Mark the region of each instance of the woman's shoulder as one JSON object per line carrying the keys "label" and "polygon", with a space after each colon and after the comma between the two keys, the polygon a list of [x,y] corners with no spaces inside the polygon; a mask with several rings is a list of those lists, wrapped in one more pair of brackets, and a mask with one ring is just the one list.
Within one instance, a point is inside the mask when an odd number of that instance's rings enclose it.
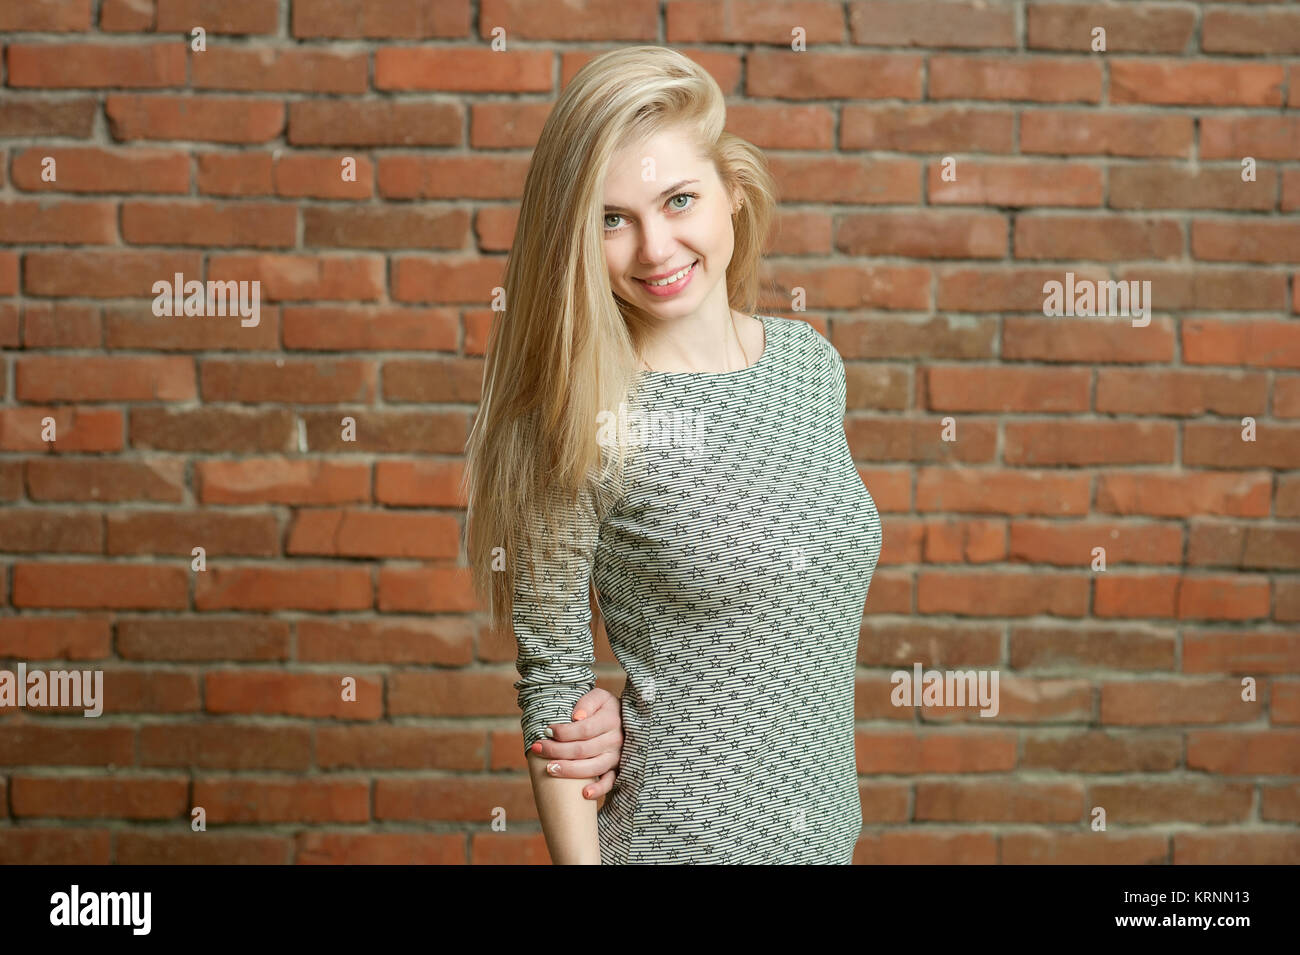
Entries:
{"label": "woman's shoulder", "polygon": [[813,325],[803,319],[765,315],[761,317],[770,329],[792,344],[795,352],[815,358],[822,362],[833,364],[842,359],[832,342]]}

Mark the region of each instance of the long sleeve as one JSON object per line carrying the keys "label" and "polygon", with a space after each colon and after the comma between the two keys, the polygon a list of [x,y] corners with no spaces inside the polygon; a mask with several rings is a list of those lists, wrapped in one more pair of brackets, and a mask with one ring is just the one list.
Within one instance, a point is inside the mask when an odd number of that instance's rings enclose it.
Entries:
{"label": "long sleeve", "polygon": [[516,666],[521,678],[513,684],[518,694],[525,753],[544,734],[547,724],[570,722],[576,701],[595,687],[593,635],[591,631],[590,583],[600,526],[589,489],[583,491],[576,504],[565,507],[566,523],[551,530],[559,536],[553,548],[537,560],[537,584],[534,588],[525,554],[516,565],[512,622],[518,650]]}

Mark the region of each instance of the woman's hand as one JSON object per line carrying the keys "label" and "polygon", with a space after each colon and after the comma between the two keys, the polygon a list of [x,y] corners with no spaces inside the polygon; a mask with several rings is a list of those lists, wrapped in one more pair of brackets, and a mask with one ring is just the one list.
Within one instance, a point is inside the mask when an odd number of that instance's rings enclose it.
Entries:
{"label": "woman's hand", "polygon": [[557,768],[548,770],[552,776],[575,778],[600,777],[583,789],[584,798],[595,799],[611,790],[620,760],[623,740],[620,701],[607,691],[598,687],[581,697],[576,704],[572,716],[575,722],[549,724],[554,737],[537,740],[531,751],[544,757]]}

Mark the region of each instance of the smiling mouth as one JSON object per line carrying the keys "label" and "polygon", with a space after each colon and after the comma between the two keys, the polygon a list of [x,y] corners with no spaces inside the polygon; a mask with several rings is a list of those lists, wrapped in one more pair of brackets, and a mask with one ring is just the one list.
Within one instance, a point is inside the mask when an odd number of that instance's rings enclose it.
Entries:
{"label": "smiling mouth", "polygon": [[698,260],[696,260],[686,266],[663,279],[651,280],[638,278],[637,281],[653,287],[665,287],[671,285],[685,277],[698,264]]}

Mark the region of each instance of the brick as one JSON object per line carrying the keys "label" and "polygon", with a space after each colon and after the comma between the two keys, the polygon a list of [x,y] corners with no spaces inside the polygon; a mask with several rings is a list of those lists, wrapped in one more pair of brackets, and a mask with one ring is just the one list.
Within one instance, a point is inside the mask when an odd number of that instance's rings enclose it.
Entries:
{"label": "brick", "polygon": [[103,818],[137,820],[182,819],[188,809],[189,779],[184,775],[134,774],[104,777],[76,776],[39,777],[23,775],[11,777],[11,801],[15,817],[68,818]]}
{"label": "brick", "polygon": [[666,5],[666,38],[669,44],[688,43],[744,43],[790,45],[792,24],[804,27],[810,37],[819,37],[819,42],[840,43],[845,39],[843,15],[840,4],[814,0],[794,0],[790,2],[775,2],[771,0],[757,0],[745,4],[743,14],[723,0],[704,0],[690,3],[673,2]]}
{"label": "brick", "polygon": [[1055,616],[1080,617],[1087,612],[1089,581],[1085,575],[1066,573],[1053,574],[997,573],[953,573],[941,571],[926,571],[917,575],[917,610],[922,613],[951,613],[966,616],[1030,616],[1041,613]]}
{"label": "brick", "polygon": [[6,4],[0,7],[0,32],[71,32],[86,31],[90,29],[92,17],[92,0],[29,0],[23,3]]}
{"label": "brick", "polygon": [[899,255],[911,258],[1003,258],[1007,252],[1006,221],[1002,215],[987,213],[886,213],[870,215],[848,215],[840,218],[834,248],[848,255],[858,256]]}
{"label": "brick", "polygon": [[0,101],[0,138],[48,137],[57,136],[75,138],[90,138],[98,105],[96,100],[91,98],[60,99],[52,102],[47,97],[7,93]]}
{"label": "brick", "polygon": [[1219,209],[1235,211],[1269,211],[1274,207],[1278,180],[1274,169],[1261,169],[1257,183],[1244,190],[1239,168],[1218,169],[1202,167],[1194,170],[1178,164],[1153,162],[1137,166],[1116,167],[1110,170],[1110,207],[1117,209]]}
{"label": "brick", "polygon": [[1286,276],[1280,273],[1266,274],[1257,270],[1245,271],[1238,268],[1198,265],[1192,269],[1182,266],[1152,266],[1130,267],[1119,270],[1118,278],[1122,281],[1149,279],[1152,283],[1152,296],[1166,308],[1182,310],[1242,310],[1275,311],[1283,309],[1286,301]]}
{"label": "brick", "polygon": [[1003,206],[1098,206],[1102,203],[1103,190],[1101,172],[1094,166],[1071,163],[985,163],[969,161],[957,163],[955,180],[944,180],[941,164],[933,163],[927,167],[927,193],[934,204],[969,204]]}
{"label": "brick", "polygon": [[1014,779],[985,782],[917,782],[914,818],[917,822],[951,822],[970,821],[1063,823],[1080,821],[1085,813],[1083,786],[1077,782],[1022,782]]}
{"label": "brick", "polygon": [[351,145],[392,146],[409,145],[451,146],[461,144],[463,113],[459,104],[376,101],[328,101],[306,100],[290,104],[287,139],[293,145]]}
{"label": "brick", "polygon": [[424,199],[517,198],[521,198],[529,161],[520,157],[425,157],[409,155],[380,156],[377,169],[380,196],[391,199]]}
{"label": "brick", "polygon": [[475,149],[508,148],[530,148],[536,145],[545,121],[551,110],[551,105],[545,103],[485,102],[471,104],[470,131],[470,145]]}
{"label": "brick", "polygon": [[263,300],[349,300],[376,301],[383,295],[386,266],[382,257],[349,257],[294,255],[281,254],[254,256],[232,255],[212,255],[209,264],[209,280],[224,281],[235,280],[260,281]]}
{"label": "brick", "polygon": [[392,298],[402,302],[422,302],[429,301],[485,303],[491,300],[492,289],[498,287],[504,279],[504,259],[499,257],[487,258],[432,258],[404,257],[392,262]]}
{"label": "brick", "polygon": [[100,7],[99,25],[102,32],[147,32],[153,29],[156,15],[155,0],[102,0]]}
{"label": "brick", "polygon": [[1102,74],[1099,61],[1078,58],[1036,57],[1017,59],[980,56],[935,55],[930,58],[929,99],[1022,100],[1040,102],[1076,102],[1099,103],[1101,94]]}
{"label": "brick", "polygon": [[1300,326],[1288,321],[1188,319],[1182,324],[1183,361],[1189,364],[1234,365],[1253,367],[1300,368]]}
{"label": "brick", "polygon": [[90,87],[153,88],[183,86],[186,82],[186,53],[184,45],[172,43],[152,43],[136,46],[85,44],[11,44],[7,49],[8,84],[15,87],[80,88]]}
{"label": "brick", "polygon": [[[179,567],[138,564],[120,564],[68,563],[48,561],[38,564],[14,563],[12,601],[15,607],[48,608],[179,610],[188,608],[188,570]],[[66,585],[69,574],[76,574],[78,587],[69,589]]]}
{"label": "brick", "polygon": [[[1238,177],[1240,158],[1250,155],[1257,160],[1276,160],[1289,161],[1300,154],[1300,117],[1286,116],[1243,116],[1237,117],[1205,116],[1200,118],[1200,154],[1202,159],[1230,159],[1236,164]],[[1300,78],[1298,74],[1293,76],[1293,82]]]}
{"label": "brick", "polygon": [[447,308],[411,308],[399,306],[285,306],[284,313],[283,348],[315,351],[361,351],[365,350],[398,351],[407,350],[456,351],[459,335],[459,310]]}
{"label": "brick", "polygon": [[[1295,212],[1300,209],[1300,169],[1285,169],[1282,174],[1282,212]],[[1300,305],[1300,301],[1297,301],[1296,305]]]}
{"label": "brick", "polygon": [[1048,422],[1007,422],[1004,431],[1003,460],[1005,464],[1031,466],[1092,466],[1110,464],[1171,464],[1175,459],[1177,428],[1173,423],[1160,421],[1076,421],[1063,420]]}
{"label": "brick", "polygon": [[80,201],[40,199],[0,202],[0,242],[10,244],[112,244],[117,241],[116,208],[112,202]]}
{"label": "brick", "polygon": [[290,247],[296,244],[297,210],[290,206],[270,203],[164,202],[129,202],[123,202],[121,218],[123,237],[128,243],[154,245],[190,245],[226,247],[239,246],[262,248]]}
{"label": "brick", "polygon": [[[1174,669],[1176,644],[1175,632],[1146,624],[1086,628],[1027,625],[1010,627],[1009,662],[1017,670],[1076,668],[1093,668],[1132,671],[1168,671]],[[1037,750],[1038,762],[1031,761],[1027,743],[1026,765],[1049,766],[1081,772],[1107,772],[1119,769],[1147,770],[1172,767],[1178,760],[1178,747],[1150,746],[1147,740],[1131,740],[1135,745],[1130,747],[1097,733],[1097,738],[1079,740],[1080,747],[1052,747],[1053,738],[1044,738]]]}
{"label": "brick", "polygon": [[292,35],[299,38],[392,39],[459,38],[470,36],[470,0],[391,0],[379,5],[363,0],[296,0],[292,7]]}
{"label": "brick", "polygon": [[285,49],[266,47],[214,47],[193,59],[193,86],[197,89],[306,92],[311,93],[366,93],[368,86],[368,57],[364,54],[318,49]]}
{"label": "brick", "polygon": [[177,272],[197,277],[201,274],[201,253],[161,253],[157,251],[129,251],[109,250],[92,252],[76,250],[56,253],[48,252],[29,252],[24,257],[23,288],[27,294],[50,296],[108,298],[135,297],[152,297],[152,284]]}
{"label": "brick", "polygon": [[365,779],[340,779],[333,777],[317,777],[279,781],[251,779],[240,776],[234,777],[196,779],[194,785],[194,803],[207,809],[209,822],[220,823],[264,824],[282,822],[309,823],[364,823],[370,820],[370,782]]}
{"label": "brick", "polygon": [[[276,194],[283,196],[334,199],[367,199],[372,197],[375,175],[372,161],[366,156],[346,157],[341,156],[291,155],[285,154],[276,159],[273,172]],[[351,158],[355,180],[343,180],[344,158]],[[304,207],[304,213],[320,211],[314,207]]]}
{"label": "brick", "polygon": [[908,159],[895,160],[848,157],[795,156],[791,157],[771,157],[769,165],[785,201],[835,202],[859,204],[888,204],[919,203],[921,192],[921,168],[916,161]]}
{"label": "brick", "polygon": [[259,143],[278,138],[284,130],[285,114],[283,103],[234,98],[108,95],[104,104],[112,137],[118,141],[139,140],[193,140],[232,143]]}
{"label": "brick", "polygon": [[382,47],[375,52],[375,89],[406,91],[437,90],[474,92],[546,92],[552,90],[553,54],[548,51],[496,51],[489,48],[481,49]]}
{"label": "brick", "polygon": [[33,348],[98,348],[104,345],[100,319],[100,309],[96,306],[55,302],[51,303],[30,304],[24,307],[24,345]]}
{"label": "brick", "polygon": [[805,289],[808,305],[815,308],[868,308],[926,310],[931,308],[929,290],[931,280],[929,268],[881,266],[875,267],[830,265],[821,267],[776,267],[771,270],[779,298],[789,302],[791,290],[796,286]]}
{"label": "brick", "polygon": [[197,395],[194,363],[185,357],[88,357],[68,358],[52,356],[26,356],[18,361],[15,370],[15,395],[24,402],[157,401],[193,401]]}
{"label": "brick", "polygon": [[946,48],[950,47],[1011,48],[1019,46],[1014,11],[975,2],[931,2],[927,0],[888,0],[888,2],[852,2],[848,4],[848,19],[853,43],[877,46]]}
{"label": "brick", "polygon": [[1204,260],[1272,263],[1281,262],[1300,262],[1300,223],[1276,221],[1244,223],[1209,220],[1196,220],[1191,223],[1190,242],[1193,258]]}
{"label": "brick", "polygon": [[1213,423],[1189,422],[1184,425],[1183,462],[1184,466],[1251,468],[1269,467],[1290,470],[1300,467],[1300,426],[1277,424],[1259,429],[1253,441],[1244,440],[1242,426],[1238,423]]}
{"label": "brick", "polygon": [[[113,193],[187,193],[190,186],[190,162],[188,154],[181,151],[156,149],[113,149],[66,147],[40,147],[21,151],[15,155],[12,166],[14,185],[20,189],[34,191]],[[56,181],[48,182],[41,180],[45,157],[54,158]]]}
{"label": "brick", "polygon": [[1203,832],[1174,832],[1173,837],[1173,857],[1168,861],[1180,865],[1199,865],[1232,863],[1242,865],[1293,865],[1300,860],[1300,838],[1289,833],[1272,831],[1251,832],[1229,827],[1217,827]]}
{"label": "brick", "polygon": [[1135,60],[1114,59],[1110,61],[1110,101],[1114,104],[1140,103],[1158,105],[1216,106],[1282,106],[1283,65]]}
{"label": "brick", "polygon": [[160,32],[181,32],[189,34],[195,26],[201,26],[210,34],[264,34],[278,32],[279,0],[156,0],[156,29]]}
{"label": "brick", "polygon": [[[914,106],[870,105],[845,103],[841,109],[840,148],[910,152],[940,152],[954,150],[973,152],[1009,153],[1013,151],[1013,114],[1010,110],[972,109],[966,107],[921,105]],[[1021,121],[1023,130],[1029,111],[1023,111]]]}
{"label": "brick", "polygon": [[1268,517],[1271,497],[1271,477],[1265,473],[1222,472],[1218,473],[1185,472],[1176,474],[1129,472],[1112,472],[1098,476],[1096,508],[1098,512],[1157,517],[1184,517],[1215,515],[1234,517]]}
{"label": "brick", "polygon": [[1093,362],[1136,363],[1171,360],[1174,352],[1174,328],[1171,320],[1153,318],[1146,328],[1134,329],[1130,318],[1108,319],[1092,318],[1067,320],[1060,318],[1025,318],[1008,316],[1004,322],[1002,353],[1003,359],[1031,359],[1073,363],[1081,361]]}
{"label": "brick", "polygon": [[1238,53],[1259,56],[1300,54],[1300,12],[1287,10],[1256,11],[1212,9],[1205,12],[1201,28],[1201,50],[1207,53]]}
{"label": "brick", "polygon": [[[1145,158],[1158,156],[1165,157],[1191,158],[1195,118],[1188,116],[1169,116],[1107,112],[1060,111],[1048,109],[1025,109],[1020,113],[1020,152],[1025,154],[1038,153],[1074,155],[1104,155]],[[1212,118],[1204,116],[1201,120],[1201,156],[1205,158],[1205,123]],[[1126,167],[1112,166],[1110,172]]]}
{"label": "brick", "polygon": [[1014,253],[1017,259],[1081,259],[1108,261],[1143,259],[1178,259],[1184,256],[1183,231],[1181,225],[1166,218],[1104,215],[1082,217],[1048,214],[1018,217],[1014,229]]}
{"label": "brick", "polygon": [[[939,308],[958,312],[1043,312],[1044,286],[1047,282],[1064,282],[1063,269],[1024,268],[1014,269],[994,269],[991,265],[976,269],[946,269],[939,274]],[[1103,270],[1074,269],[1076,277],[1090,279],[1109,278]]]}
{"label": "brick", "polygon": [[[759,49],[749,55],[746,92],[748,96],[788,99],[922,99],[924,58],[920,56],[855,52],[850,54],[812,52],[774,51]],[[782,44],[789,44],[789,22],[787,13]]]}
{"label": "brick", "polygon": [[921,468],[918,475],[916,509],[921,512],[1036,514],[1051,516],[1085,515],[1088,511],[1090,481],[1085,476],[1014,470],[995,471],[946,468]]}
{"label": "brick", "polygon": [[485,41],[491,40],[491,28],[500,25],[506,27],[509,38],[514,40],[615,41],[654,41],[658,38],[659,5],[656,0],[583,0],[579,4],[562,0],[483,0],[479,15],[481,38]]}
{"label": "brick", "polygon": [[1095,410],[1103,413],[1177,416],[1197,416],[1205,414],[1263,415],[1267,408],[1269,383],[1265,374],[1217,373],[1198,369],[1143,372],[1123,369],[1098,369],[1096,383]]}
{"label": "brick", "polygon": [[1268,618],[1270,613],[1270,586],[1267,580],[1246,575],[1209,577],[1191,576],[1184,579],[1178,593],[1178,615],[1180,619],[1240,620]]}
{"label": "brick", "polygon": [[1032,5],[1026,8],[1026,46],[1031,49],[1047,49],[1091,53],[1091,30],[1100,27],[1106,31],[1107,53],[1134,52],[1179,54],[1189,52],[1197,18],[1194,9],[1061,3]]}
{"label": "brick", "polygon": [[1300,570],[1300,528],[1286,527],[1262,527],[1252,524],[1216,524],[1194,524],[1189,537],[1187,559],[1188,565],[1229,567],[1262,570]]}
{"label": "brick", "polygon": [[[251,670],[213,669],[205,673],[204,695],[208,711],[215,714],[272,715],[359,720],[375,720],[383,714],[382,680],[369,675],[357,675],[356,702],[344,701],[339,691],[340,679],[329,672],[291,673]],[[339,585],[357,582],[356,572],[327,573]],[[310,580],[300,568],[297,574],[268,579],[268,588],[280,581],[289,582],[294,576],[303,581]]]}
{"label": "brick", "polygon": [[351,509],[347,510],[317,508],[298,511],[290,527],[285,545],[286,553],[299,555],[346,556],[356,557],[455,560],[458,550],[458,524],[450,515]]}
{"label": "brick", "polygon": [[18,288],[18,266],[19,260],[17,254],[0,251],[0,295],[10,295],[15,294]]}
{"label": "brick", "polygon": [[199,193],[223,196],[244,196],[271,195],[274,191],[272,179],[274,161],[271,153],[240,152],[236,153],[199,153],[197,157],[197,184]]}
{"label": "brick", "polygon": [[202,361],[203,397],[205,401],[214,402],[331,404],[351,402],[372,403],[378,392],[377,367],[374,362],[331,358],[316,360],[305,357],[289,361],[282,359],[259,361],[247,358],[232,360],[206,359]]}
{"label": "brick", "polygon": [[926,407],[930,410],[972,412],[987,411],[1036,412],[1087,412],[1090,402],[1091,372],[1085,369],[1061,370],[1046,368],[1007,368],[964,366],[934,366],[925,370]]}
{"label": "brick", "polygon": [[321,247],[405,249],[460,249],[467,246],[469,238],[469,213],[462,209],[425,208],[421,209],[387,208],[341,209],[317,207],[303,209],[303,240],[306,245]]}

